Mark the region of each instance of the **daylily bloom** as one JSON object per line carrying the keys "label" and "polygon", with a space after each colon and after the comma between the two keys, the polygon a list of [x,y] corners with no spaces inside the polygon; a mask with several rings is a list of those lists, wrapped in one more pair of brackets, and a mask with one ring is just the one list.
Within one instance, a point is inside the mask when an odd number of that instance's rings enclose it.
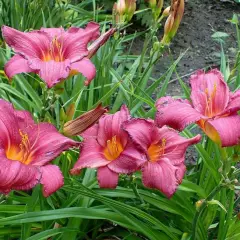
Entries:
{"label": "daylily bloom", "polygon": [[12,104],[3,100],[0,100],[0,128],[1,132],[0,139],[0,162],[1,166],[0,171],[0,192],[6,194],[13,190],[29,190],[39,183],[43,184],[43,194],[46,198],[48,196],[63,186],[63,177],[59,167],[49,163],[53,160],[63,151],[79,144],[76,142],[61,135],[52,124],[46,123],[35,124],[29,112],[25,111],[14,110]]}
{"label": "daylily bloom", "polygon": [[130,118],[129,112],[126,106],[122,106],[121,110],[113,114],[104,115],[99,121],[99,123],[94,125],[83,133],[84,141],[81,149],[80,156],[74,167],[71,171],[72,174],[78,174],[82,168],[98,168],[97,175],[99,186],[103,188],[115,188],[118,183],[118,177],[119,173],[129,174],[137,170],[144,161],[145,156],[136,148],[126,132],[122,128],[122,123]]}
{"label": "daylily bloom", "polygon": [[133,119],[123,124],[123,128],[127,131],[135,145],[139,147],[144,152],[146,156],[145,162],[142,166],[142,179],[143,183],[146,187],[160,190],[163,193],[169,198],[174,194],[178,186],[182,181],[186,168],[184,164],[185,153],[188,146],[199,142],[201,138],[200,134],[194,137],[195,138],[188,139],[181,137],[176,131],[165,126],[161,128],[159,128],[151,121],[144,119]]}
{"label": "daylily bloom", "polygon": [[216,68],[206,73],[199,71],[192,75],[190,79],[192,91],[191,92],[191,104],[188,100],[176,99],[176,100],[170,97],[164,97],[159,99],[156,104],[158,112],[156,116],[156,123],[160,126],[167,125],[181,131],[189,124],[196,122],[207,135],[210,138],[215,142],[221,144],[222,147],[232,146],[239,143],[240,135],[240,117],[237,113],[240,108],[240,91],[233,93],[230,92],[228,87],[223,78],[222,74]]}
{"label": "daylily bloom", "polygon": [[[30,72],[36,72],[44,80],[49,88],[53,86],[62,80],[81,72],[88,80],[84,83],[88,85],[95,76],[96,72],[95,66],[91,62],[88,57],[89,53],[88,47],[88,43],[98,38],[100,34],[99,31],[99,24],[92,22],[87,24],[85,29],[75,27],[71,27],[66,31],[62,28],[41,28],[40,30],[27,32],[21,32],[12,28],[5,26],[2,27],[2,33],[8,45],[13,48],[16,53],[5,66],[6,75],[11,78],[16,74]],[[105,42],[110,37],[109,33],[104,38]],[[98,48],[95,43],[94,49]],[[98,43],[103,44],[102,40]],[[91,52],[90,57],[93,55]]]}

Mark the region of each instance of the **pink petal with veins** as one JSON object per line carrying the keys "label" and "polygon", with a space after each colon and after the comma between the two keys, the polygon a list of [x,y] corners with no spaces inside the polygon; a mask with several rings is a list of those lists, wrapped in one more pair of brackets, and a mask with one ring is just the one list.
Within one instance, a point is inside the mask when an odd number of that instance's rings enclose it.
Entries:
{"label": "pink petal with veins", "polygon": [[118,173],[116,173],[109,169],[108,166],[104,166],[106,167],[102,167],[98,168],[97,175],[97,177],[100,188],[109,188],[113,189],[117,187],[118,181]]}

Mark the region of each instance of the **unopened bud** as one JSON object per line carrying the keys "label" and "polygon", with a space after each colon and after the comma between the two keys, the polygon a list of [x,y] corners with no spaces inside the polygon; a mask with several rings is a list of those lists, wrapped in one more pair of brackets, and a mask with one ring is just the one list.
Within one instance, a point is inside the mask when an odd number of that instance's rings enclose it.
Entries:
{"label": "unopened bud", "polygon": [[106,107],[102,107],[101,104],[96,107],[96,108],[85,113],[81,115],[77,118],[73,120],[69,121],[65,123],[63,129],[63,133],[67,136],[75,136],[80,134],[90,127],[99,120],[100,117],[108,111]]}
{"label": "unopened bud", "polygon": [[165,8],[162,14],[163,17],[165,17],[169,16],[171,7],[169,6],[166,8]]}
{"label": "unopened bud", "polygon": [[156,52],[160,49],[161,45],[162,44],[158,41],[156,41],[155,43],[154,41],[153,48],[154,52]]}
{"label": "unopened bud", "polygon": [[126,9],[126,5],[125,0],[118,0],[116,6],[116,11],[121,15],[123,15],[125,13]]}
{"label": "unopened bud", "polygon": [[157,5],[157,9],[161,12],[163,5],[163,0],[158,0]]}
{"label": "unopened bud", "polygon": [[94,54],[95,56],[95,54],[100,47],[115,33],[116,29],[117,28],[112,28],[110,29],[106,32],[103,34],[88,47],[88,56],[86,57],[91,58]]}
{"label": "unopened bud", "polygon": [[200,208],[205,200],[203,199],[200,200],[195,203],[196,209],[198,212],[200,209]]}
{"label": "unopened bud", "polygon": [[164,28],[164,35],[168,35],[170,32],[173,26],[174,22],[174,17],[171,13],[171,15],[169,15],[166,21]]}
{"label": "unopened bud", "polygon": [[149,5],[151,9],[155,9],[156,5],[157,1],[156,3],[156,0],[148,0]]}
{"label": "unopened bud", "polygon": [[[162,43],[165,44],[169,44],[172,39],[175,35],[177,31],[183,16],[184,10],[184,0],[172,0],[170,12],[169,16],[165,24],[166,33],[164,30],[164,36],[162,40]],[[171,17],[173,19],[168,19]],[[173,25],[172,23],[173,20]]]}
{"label": "unopened bud", "polygon": [[126,9],[127,21],[130,21],[132,18],[136,10],[136,0],[125,0],[126,4]]}
{"label": "unopened bud", "polygon": [[73,104],[70,104],[66,111],[66,118],[67,116],[66,120],[68,121],[72,119],[75,112],[75,103],[71,103]]}

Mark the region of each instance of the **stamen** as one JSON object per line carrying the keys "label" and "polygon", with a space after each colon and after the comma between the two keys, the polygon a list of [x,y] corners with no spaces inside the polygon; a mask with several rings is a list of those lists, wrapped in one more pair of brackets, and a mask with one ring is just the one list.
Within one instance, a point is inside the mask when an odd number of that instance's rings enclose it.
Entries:
{"label": "stamen", "polygon": [[148,154],[150,163],[151,162],[157,162],[160,158],[163,154],[164,156],[166,144],[166,140],[164,137],[161,141],[161,143],[149,145],[151,146],[148,149]]}
{"label": "stamen", "polygon": [[216,95],[217,88],[217,84],[215,83],[214,83],[212,92],[210,94],[208,88],[206,88],[204,92],[205,94],[205,99],[206,103],[205,114],[206,116],[211,117],[214,115],[213,110],[213,100]]}
{"label": "stamen", "polygon": [[114,160],[119,157],[119,156],[123,150],[123,147],[120,141],[120,139],[119,141],[116,135],[114,136],[113,136],[111,140],[107,140],[107,142],[106,146],[104,150],[104,154],[107,160]]}

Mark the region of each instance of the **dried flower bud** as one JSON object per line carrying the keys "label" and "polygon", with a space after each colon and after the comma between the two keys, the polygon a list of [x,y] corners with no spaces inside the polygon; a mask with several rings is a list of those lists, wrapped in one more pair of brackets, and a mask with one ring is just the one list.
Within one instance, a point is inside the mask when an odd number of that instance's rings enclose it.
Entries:
{"label": "dried flower bud", "polygon": [[108,111],[106,107],[102,107],[101,104],[94,109],[87,112],[83,114],[77,118],[73,120],[69,121],[65,123],[63,129],[63,133],[67,136],[75,136],[80,134],[84,131],[90,127],[99,120],[100,117]]}
{"label": "dried flower bud", "polygon": [[88,56],[86,57],[90,58],[94,55],[101,46],[114,34],[116,30],[116,28],[112,28],[110,29],[106,32],[103,34],[88,47]]}

